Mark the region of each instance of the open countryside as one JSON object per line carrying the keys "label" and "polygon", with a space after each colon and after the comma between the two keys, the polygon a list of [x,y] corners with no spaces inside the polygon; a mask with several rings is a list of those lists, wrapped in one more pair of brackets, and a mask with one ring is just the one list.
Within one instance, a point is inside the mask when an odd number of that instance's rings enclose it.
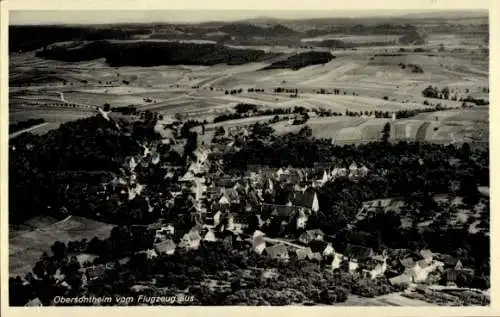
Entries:
{"label": "open countryside", "polygon": [[235,22],[211,22],[196,24],[149,23],[108,25],[9,25],[9,300],[11,306],[52,306],[56,296],[150,296],[193,296],[194,300],[181,305],[221,305],[450,306],[486,306],[490,304],[489,201],[489,24],[487,12],[462,12],[458,15],[444,12],[442,17],[413,15],[385,18],[284,20],[259,18]]}

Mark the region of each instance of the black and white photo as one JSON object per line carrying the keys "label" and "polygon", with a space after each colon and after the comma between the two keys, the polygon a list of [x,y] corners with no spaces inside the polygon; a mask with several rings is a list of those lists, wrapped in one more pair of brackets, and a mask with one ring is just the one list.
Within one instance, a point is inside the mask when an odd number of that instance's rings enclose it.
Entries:
{"label": "black and white photo", "polygon": [[211,11],[137,10],[9,11],[8,82],[9,133],[8,140],[8,301],[10,306],[405,306],[490,306],[490,165],[489,120],[490,102],[489,11],[479,10],[420,11]]}

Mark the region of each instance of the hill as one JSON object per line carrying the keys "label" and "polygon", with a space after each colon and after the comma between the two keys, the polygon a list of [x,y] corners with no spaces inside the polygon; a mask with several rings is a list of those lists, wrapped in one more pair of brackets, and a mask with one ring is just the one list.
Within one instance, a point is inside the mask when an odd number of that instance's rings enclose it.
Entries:
{"label": "hill", "polygon": [[160,41],[156,42],[128,41],[97,41],[95,42],[85,43],[74,48],[56,46],[36,52],[36,56],[41,58],[72,62],[87,61],[104,57],[107,64],[113,67],[128,66],[140,66],[145,67],[163,65],[211,65],[220,64],[239,65],[247,63],[260,61],[275,55],[263,52],[265,51],[252,49],[235,49],[226,47],[222,45],[168,42]]}
{"label": "hill", "polygon": [[38,49],[57,42],[74,41],[78,40],[83,41],[90,41],[108,39],[129,39],[138,34],[146,34],[150,30],[143,28],[134,29],[132,28],[96,27],[82,26],[62,26],[58,25],[30,26],[9,26],[9,52],[30,51]]}
{"label": "hill", "polygon": [[248,23],[233,23],[231,24],[227,24],[219,28],[219,31],[235,36],[246,37],[254,37],[252,36],[267,37],[292,36],[299,33],[281,24],[277,24],[269,27],[263,27]]}

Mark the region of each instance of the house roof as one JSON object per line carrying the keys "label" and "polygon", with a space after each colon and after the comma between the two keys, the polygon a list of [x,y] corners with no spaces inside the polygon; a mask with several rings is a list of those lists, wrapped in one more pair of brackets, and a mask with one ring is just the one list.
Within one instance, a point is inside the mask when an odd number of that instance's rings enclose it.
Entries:
{"label": "house roof", "polygon": [[460,260],[450,255],[440,255],[439,258],[439,260],[443,262],[445,266],[449,267],[451,266],[455,267],[458,262]]}
{"label": "house roof", "polygon": [[204,239],[207,239],[207,237],[214,236],[215,238],[215,234],[213,230],[208,230],[204,235]]}
{"label": "house roof", "polygon": [[388,254],[391,258],[395,258],[399,259],[407,257],[411,252],[411,250],[407,249],[388,249]]}
{"label": "house roof", "polygon": [[277,257],[282,254],[288,254],[288,250],[284,244],[276,244],[276,245],[268,247],[265,250],[267,254],[273,258]]}
{"label": "house roof", "polygon": [[322,255],[318,252],[313,252],[309,254],[308,255],[309,260],[317,260],[321,261],[322,259]]}
{"label": "house roof", "polygon": [[400,262],[405,268],[411,268],[415,266],[415,262],[412,258],[408,257],[408,258],[401,259]]}
{"label": "house roof", "polygon": [[406,274],[402,274],[389,279],[389,282],[394,285],[401,284],[408,284],[412,282],[412,278],[410,275]]}
{"label": "house roof", "polygon": [[299,248],[297,249],[296,250],[296,254],[298,259],[305,259],[309,257],[312,253],[312,250],[309,248]]}
{"label": "house roof", "polygon": [[322,235],[323,237],[324,233],[321,229],[313,229],[311,230],[307,230],[305,233],[312,235]]}
{"label": "house roof", "polygon": [[294,196],[292,201],[293,205],[308,208],[312,208],[314,198],[316,194],[316,192],[313,188],[309,187],[304,191],[305,192],[299,191],[295,192]]}
{"label": "house roof", "polygon": [[433,254],[431,251],[432,250],[424,249],[419,252],[422,257],[422,258],[427,259],[428,259],[432,258]]}
{"label": "house roof", "polygon": [[229,202],[231,202],[235,201],[239,199],[239,195],[236,189],[232,188],[226,188],[224,191],[223,195],[227,198]]}
{"label": "house roof", "polygon": [[31,299],[27,304],[26,302],[25,306],[30,307],[43,306],[41,301],[40,301],[38,297],[33,299]]}
{"label": "house roof", "polygon": [[253,233],[253,238],[254,238],[258,236],[262,236],[266,235],[262,232],[263,231],[257,230]]}
{"label": "house roof", "polygon": [[294,217],[297,213],[298,212],[297,208],[293,206],[279,205],[275,205],[273,209],[272,214],[279,217],[288,218]]}
{"label": "house roof", "polygon": [[262,244],[265,244],[265,241],[263,236],[258,236],[254,238],[252,244],[254,247]]}
{"label": "house roof", "polygon": [[363,262],[363,267],[368,270],[372,270],[376,268],[377,266],[381,264],[380,261],[379,261],[372,259],[367,259],[367,260]]}
{"label": "house roof", "polygon": [[348,245],[343,254],[349,258],[352,258],[360,260],[370,258],[373,254],[373,249],[358,245],[350,245],[352,244]]}
{"label": "house roof", "polygon": [[226,205],[230,203],[229,199],[224,195],[222,195],[218,201],[218,203],[222,205]]}
{"label": "house roof", "polygon": [[324,241],[318,240],[314,240],[309,243],[309,246],[313,252],[317,252],[321,253],[325,250],[329,243]]}
{"label": "house roof", "polygon": [[384,255],[376,255],[372,257],[372,259],[377,261],[382,262],[384,261]]}
{"label": "house roof", "polygon": [[86,270],[87,274],[90,279],[97,278],[98,278],[104,275],[105,273],[106,268],[105,265],[98,265],[96,266],[90,267]]}
{"label": "house roof", "polygon": [[176,246],[175,242],[173,240],[169,239],[166,240],[156,244],[155,247],[158,252],[164,252],[166,253],[170,251],[175,250]]}

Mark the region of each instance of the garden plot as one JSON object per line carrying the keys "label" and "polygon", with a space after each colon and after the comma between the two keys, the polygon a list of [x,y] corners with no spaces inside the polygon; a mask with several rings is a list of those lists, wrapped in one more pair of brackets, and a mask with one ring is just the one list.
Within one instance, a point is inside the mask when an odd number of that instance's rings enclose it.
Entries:
{"label": "garden plot", "polygon": [[84,238],[89,240],[96,236],[102,239],[108,237],[113,226],[96,221],[81,217],[71,216],[63,220],[47,226],[43,224],[34,230],[24,230],[16,232],[9,237],[9,276],[23,275],[31,271],[33,266],[38,260],[43,252],[50,252],[50,247],[55,241],[68,242],[74,240],[80,240]]}

